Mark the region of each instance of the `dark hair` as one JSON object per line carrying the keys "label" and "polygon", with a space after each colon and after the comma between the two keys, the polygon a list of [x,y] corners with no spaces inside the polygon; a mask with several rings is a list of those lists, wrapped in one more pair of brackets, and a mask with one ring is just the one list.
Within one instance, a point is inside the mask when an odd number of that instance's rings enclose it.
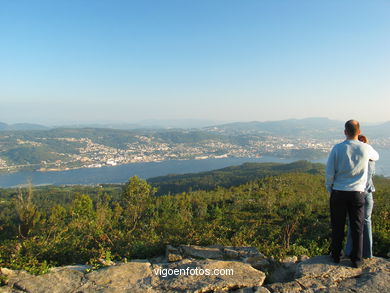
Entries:
{"label": "dark hair", "polygon": [[353,137],[357,135],[360,129],[360,125],[358,121],[354,120],[348,120],[345,124],[345,128],[347,135]]}
{"label": "dark hair", "polygon": [[368,143],[368,141],[367,137],[363,135],[359,135],[358,138],[358,140],[364,143]]}

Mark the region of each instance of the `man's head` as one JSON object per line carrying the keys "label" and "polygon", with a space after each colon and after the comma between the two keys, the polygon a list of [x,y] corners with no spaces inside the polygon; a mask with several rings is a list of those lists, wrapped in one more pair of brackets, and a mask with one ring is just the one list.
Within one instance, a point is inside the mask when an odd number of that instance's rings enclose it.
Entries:
{"label": "man's head", "polygon": [[359,122],[355,120],[348,120],[345,124],[345,128],[344,132],[347,138],[350,139],[357,139],[359,134],[361,133],[360,128]]}

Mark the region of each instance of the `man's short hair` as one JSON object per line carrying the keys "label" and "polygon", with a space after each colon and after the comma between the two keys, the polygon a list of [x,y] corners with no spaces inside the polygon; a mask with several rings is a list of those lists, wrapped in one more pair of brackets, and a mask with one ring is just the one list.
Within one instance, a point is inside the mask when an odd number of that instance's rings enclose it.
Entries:
{"label": "man's short hair", "polygon": [[348,135],[352,137],[358,135],[360,129],[360,125],[358,121],[354,120],[348,120],[345,124],[345,130],[347,134]]}

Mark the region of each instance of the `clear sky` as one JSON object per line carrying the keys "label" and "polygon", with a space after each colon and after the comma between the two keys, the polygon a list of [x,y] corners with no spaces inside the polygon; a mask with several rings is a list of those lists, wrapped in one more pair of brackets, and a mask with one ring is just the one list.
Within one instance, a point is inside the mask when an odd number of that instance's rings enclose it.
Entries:
{"label": "clear sky", "polygon": [[30,122],[43,124],[92,121],[113,121],[132,122],[147,119],[206,119],[227,121],[272,120],[311,117],[325,117],[342,120],[353,118],[369,122],[390,121],[390,1],[378,0],[367,1],[327,0],[320,1],[278,0],[154,0],[123,1],[113,0],[66,0],[62,1],[0,0],[0,121],[9,123]]}

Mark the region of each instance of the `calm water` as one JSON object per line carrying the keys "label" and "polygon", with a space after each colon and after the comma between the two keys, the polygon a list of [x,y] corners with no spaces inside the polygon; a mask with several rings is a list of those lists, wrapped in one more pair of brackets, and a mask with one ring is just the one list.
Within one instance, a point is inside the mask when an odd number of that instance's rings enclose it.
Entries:
{"label": "calm water", "polygon": [[[10,174],[0,175],[0,187],[9,187],[26,184],[30,179],[34,185],[44,185],[51,184],[55,185],[70,184],[88,184],[111,183],[124,183],[132,176],[136,175],[144,179],[171,174],[176,174],[208,171],[234,165],[238,165],[247,162],[275,162],[290,163],[298,159],[281,159],[274,157],[263,157],[258,159],[244,158],[211,159],[201,160],[174,160],[162,162],[138,163],[98,168],[86,168],[73,170],[54,172],[41,172],[33,171],[19,172]],[[377,173],[386,176],[390,176],[390,150],[379,150],[381,156],[380,160],[377,164]],[[325,163],[326,159],[315,161]]]}

